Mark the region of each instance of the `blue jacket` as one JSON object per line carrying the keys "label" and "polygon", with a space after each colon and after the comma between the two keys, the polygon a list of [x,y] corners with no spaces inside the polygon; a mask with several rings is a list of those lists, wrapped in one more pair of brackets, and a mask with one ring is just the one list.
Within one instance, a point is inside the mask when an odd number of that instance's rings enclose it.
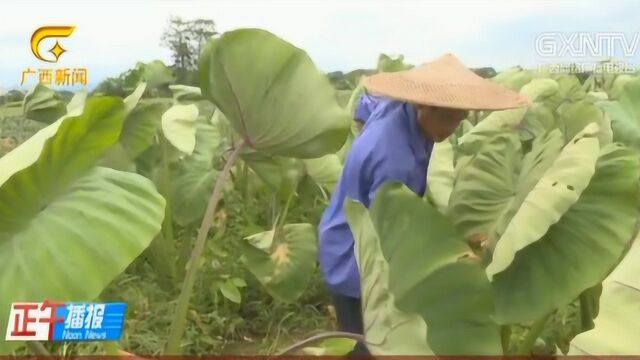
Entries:
{"label": "blue jacket", "polygon": [[372,95],[366,92],[364,92],[359,99],[357,107],[356,107],[354,116],[356,120],[362,122],[363,124],[366,123],[369,118],[375,109],[375,108],[380,102],[381,98]]}
{"label": "blue jacket", "polygon": [[360,279],[354,252],[354,240],[343,211],[343,203],[347,197],[359,201],[368,207],[373,199],[376,191],[384,182],[393,180],[402,182],[418,195],[423,196],[426,190],[426,176],[429,157],[434,143],[425,137],[421,131],[417,122],[417,110],[414,105],[386,98],[378,98],[378,102],[359,135],[355,139],[345,161],[343,172],[335,189],[328,207],[323,214],[319,227],[319,261],[326,282],[331,292],[356,298],[360,298]]}

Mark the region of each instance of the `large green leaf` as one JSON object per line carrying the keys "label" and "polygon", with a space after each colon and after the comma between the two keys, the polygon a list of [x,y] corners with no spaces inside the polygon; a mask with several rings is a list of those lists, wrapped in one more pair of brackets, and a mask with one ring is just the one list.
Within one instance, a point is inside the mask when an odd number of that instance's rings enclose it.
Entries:
{"label": "large green leaf", "polygon": [[628,145],[640,153],[640,78],[635,78],[625,82],[624,86],[619,96],[619,100],[610,102],[606,101],[598,103],[600,105],[611,119],[611,125],[613,129],[613,139]]}
{"label": "large green leaf", "polygon": [[382,253],[379,237],[375,230],[368,212],[362,204],[355,202],[346,202],[345,207],[345,213],[354,237],[354,249],[360,275],[362,312],[364,333],[368,350],[374,355],[433,355],[433,352],[426,342],[427,330],[425,322],[419,315],[406,313],[398,310],[394,302],[394,296],[389,290],[389,266]]}
{"label": "large green leaf", "polygon": [[76,116],[81,114],[83,110],[88,94],[84,91],[80,91],[75,94],[74,95],[66,106],[66,111],[67,115],[72,116]]}
{"label": "large green leaf", "polygon": [[518,67],[515,67],[502,72],[501,72],[491,79],[492,80],[509,88],[516,91],[520,91],[522,87],[530,82],[533,78],[533,71],[529,70],[524,70]]}
{"label": "large green leaf", "polygon": [[556,158],[564,144],[560,130],[553,130],[535,140],[530,151],[523,157],[519,140],[515,133],[508,133],[494,137],[489,141],[476,153],[457,172],[455,184],[450,198],[448,214],[464,237],[468,240],[486,242],[490,247],[494,246],[525,197]]}
{"label": "large green leaf", "polygon": [[59,99],[55,91],[44,85],[38,84],[26,94],[23,100],[23,113],[26,118],[49,124],[53,123],[62,116],[66,114],[67,110],[64,102]]}
{"label": "large green leaf", "polygon": [[578,78],[575,75],[565,74],[554,76],[554,80],[558,83],[558,90],[555,94],[544,99],[544,104],[554,111],[556,109],[565,102],[574,102],[582,100],[586,97],[586,92],[583,88]]}
{"label": "large green leaf", "polygon": [[602,149],[596,165],[596,171],[589,184],[575,204],[546,233],[541,239],[517,252],[513,261],[506,270],[494,276],[494,288],[496,292],[497,320],[509,323],[535,319],[569,303],[578,297],[583,291],[600,283],[620,259],[635,231],[635,225],[640,214],[638,209],[640,168],[640,161],[632,151],[618,144],[609,144]]}
{"label": "large green leaf", "polygon": [[[120,99],[99,97],[87,100],[82,115],[63,117],[37,133],[13,151],[0,159],[0,260],[4,269],[0,278],[0,307],[8,309],[12,301],[40,301],[47,299],[62,301],[87,301],[95,298],[112,279],[126,268],[144,249],[159,231],[164,212],[164,200],[155,190],[152,183],[141,176],[93,166],[105,150],[117,141],[123,122],[123,105]],[[17,345],[0,341],[0,353],[6,353]],[[0,323],[7,324],[7,312],[1,312]]]}
{"label": "large green leaf", "polygon": [[232,302],[237,303],[237,304],[241,303],[242,296],[237,286],[229,279],[222,283],[221,282],[219,289],[223,296]]}
{"label": "large green leaf", "polygon": [[405,70],[411,68],[411,65],[405,65],[404,60],[404,55],[399,55],[395,60],[389,56],[385,54],[380,54],[377,65],[377,70],[380,72],[395,72]]}
{"label": "large green leaf", "polygon": [[197,123],[196,144],[193,154],[185,158],[179,171],[174,172],[176,176],[171,183],[172,189],[172,207],[174,219],[179,225],[187,225],[202,218],[219,172],[215,165],[217,161],[225,150],[227,143],[222,137],[216,126],[206,123]]}
{"label": "large green leaf", "polygon": [[529,99],[529,101],[533,103],[544,99],[555,94],[559,91],[559,86],[557,82],[551,79],[546,78],[542,79],[534,79],[520,89],[520,94],[524,96]]}
{"label": "large green leaf", "polygon": [[527,141],[538,137],[557,126],[556,120],[553,111],[546,106],[540,103],[534,103],[527,111],[520,125],[520,137],[522,141]]}
{"label": "large green leaf", "polygon": [[528,98],[532,104],[527,110],[522,121],[518,127],[520,131],[520,137],[522,141],[528,141],[541,135],[555,126],[555,116],[549,107],[543,104],[544,100],[554,96],[559,92],[559,86],[557,82],[548,78],[536,78],[521,88],[520,94]]}
{"label": "large green leaf", "polygon": [[162,103],[141,103],[132,110],[126,118],[119,140],[121,145],[130,159],[134,159],[151,146],[154,142],[155,137],[160,127],[161,118],[166,108]]}
{"label": "large green leaf", "polygon": [[453,188],[454,180],[454,152],[451,139],[446,139],[445,141],[434,144],[427,171],[427,194],[433,201],[436,207],[440,212],[445,213],[448,208],[450,196]]}
{"label": "large green leaf", "polygon": [[184,153],[191,154],[195,148],[196,136],[196,122],[198,115],[198,107],[193,103],[188,105],[175,105],[170,108],[162,115],[161,122],[164,135],[171,144]]}
{"label": "large green leaf", "polygon": [[507,220],[503,219],[506,215],[506,211],[515,197],[518,186],[518,174],[522,165],[522,157],[520,144],[515,134],[493,137],[485,144],[481,151],[470,157],[464,166],[460,167],[456,174],[456,180],[449,201],[449,208],[447,213],[455,223],[462,235],[467,239],[480,237],[492,243],[497,242],[499,229],[506,226]]}
{"label": "large green leaf", "polygon": [[627,82],[634,79],[633,75],[625,74],[621,74],[616,77],[608,91],[608,98],[612,100],[617,100],[624,91],[624,87]]}
{"label": "large green leaf", "polygon": [[363,83],[361,82],[351,93],[349,100],[346,107],[349,115],[353,118],[354,117],[356,108],[361,97],[365,92],[365,89]]}
{"label": "large green leaf", "polygon": [[295,191],[300,181],[305,173],[305,168],[302,160],[293,158],[274,156],[268,156],[259,152],[249,150],[241,154],[242,160],[246,162],[249,167],[256,173],[258,177],[280,196],[285,198]]}
{"label": "large green leaf", "polygon": [[263,232],[249,236],[243,244],[243,260],[248,268],[274,298],[286,302],[293,302],[304,292],[310,280],[316,265],[317,242],[315,229],[311,224],[303,223],[301,224],[287,224],[274,230]]}
{"label": "large green leaf", "polygon": [[610,119],[605,117],[602,111],[591,101],[586,99],[581,101],[563,103],[557,110],[559,117],[558,123],[564,134],[567,142],[572,139],[590,123],[597,123],[600,129],[597,135],[601,145],[606,145],[612,141],[613,136]]}
{"label": "large green leaf", "polygon": [[200,83],[203,94],[213,102],[225,115],[233,127],[245,140],[247,144],[257,150],[273,155],[302,158],[316,158],[338,151],[345,142],[351,122],[347,113],[336,101],[334,91],[327,77],[317,69],[306,53],[266,31],[255,29],[240,29],[223,34],[220,38],[211,40],[206,47],[200,60]]}
{"label": "large green leaf", "polygon": [[211,195],[218,173],[216,169],[203,163],[190,163],[185,169],[172,183],[172,207],[174,219],[180,225],[187,225],[202,218],[206,209],[208,201]]}
{"label": "large green leaf", "polygon": [[516,108],[512,109],[499,111],[494,111],[484,119],[461,136],[458,140],[458,147],[461,152],[469,155],[477,153],[487,140],[495,136],[511,132],[515,133],[519,126],[526,112],[526,108]]}
{"label": "large green leaf", "polygon": [[[356,121],[351,121],[350,131],[347,135],[347,138],[343,146],[336,153],[341,163],[345,163],[344,162],[353,142],[359,131],[359,127]],[[346,108],[349,115],[351,119],[355,119],[355,112],[358,104],[361,97],[365,92],[364,84],[361,81],[355,89],[354,89],[348,102]]]}
{"label": "large green leaf", "polygon": [[493,253],[492,261],[487,268],[487,274],[490,280],[496,274],[506,269],[512,262],[517,252],[542,238],[552,224],[556,223],[563,215],[578,199],[588,184],[595,171],[595,165],[599,155],[600,148],[597,138],[591,137],[598,133],[598,124],[590,124],[566,146],[523,200],[499,239]]}
{"label": "large green leaf", "polygon": [[[71,177],[76,176],[79,171],[86,170],[98,159],[102,152],[118,139],[123,124],[123,105],[120,99],[108,97],[98,97],[87,100],[82,116],[63,117],[41,130],[11,152],[11,156],[5,156],[0,161],[3,170],[0,174],[0,184],[3,188],[13,184],[7,180],[18,182],[31,176],[35,173],[45,173],[51,178],[45,181],[50,184],[61,184],[53,187],[62,187]],[[0,220],[0,224],[6,219],[19,215],[8,211]],[[42,156],[52,158],[39,161]],[[62,161],[68,162],[63,166]],[[34,186],[43,184],[30,184]],[[30,168],[34,164],[39,165]]]}
{"label": "large green leaf", "polygon": [[640,243],[636,240],[620,264],[604,281],[602,293],[600,299],[599,314],[595,321],[595,328],[579,335],[572,341],[569,355],[636,355],[640,353],[640,344],[637,337],[640,332],[640,275]]}
{"label": "large green leaf", "polygon": [[143,95],[146,89],[147,84],[143,82],[140,82],[131,94],[124,99],[125,113],[125,117],[136,107]]}
{"label": "large green leaf", "polygon": [[197,87],[182,85],[169,85],[169,89],[173,92],[173,98],[176,103],[187,103],[195,101],[202,100],[203,99],[201,89]]}
{"label": "large green leaf", "polygon": [[[490,284],[480,263],[473,259],[471,249],[466,246],[448,219],[402,184],[391,182],[385,184],[379,189],[371,206],[369,214],[389,269],[388,285],[398,309],[409,314],[416,313],[422,317],[427,325],[426,342],[435,353],[441,355],[496,355],[502,352],[499,326],[493,321],[494,306]],[[356,233],[360,225],[350,223]]]}
{"label": "large green leaf", "polygon": [[173,83],[175,82],[175,78],[170,68],[167,67],[161,60],[155,60],[148,63],[138,63],[137,66],[140,72],[140,76],[147,84],[148,88],[152,89]]}
{"label": "large green leaf", "polygon": [[581,332],[593,329],[595,325],[594,320],[599,315],[599,303],[603,288],[601,283],[595,286],[587,289],[579,295],[580,319],[580,332]]}
{"label": "large green leaf", "polygon": [[304,167],[308,175],[320,186],[327,189],[328,191],[332,192],[338,182],[342,172],[342,164],[338,155],[330,154],[316,159],[307,159],[303,160]]}
{"label": "large green leaf", "polygon": [[101,159],[97,162],[97,166],[100,166],[122,171],[135,172],[137,171],[137,167],[135,162],[131,159],[128,153],[126,152],[121,143],[116,143],[106,150]]}
{"label": "large green leaf", "polygon": [[322,356],[343,356],[348,354],[355,347],[356,341],[352,339],[344,338],[332,338],[326,340],[315,346],[311,347],[306,347],[302,349],[303,355]]}

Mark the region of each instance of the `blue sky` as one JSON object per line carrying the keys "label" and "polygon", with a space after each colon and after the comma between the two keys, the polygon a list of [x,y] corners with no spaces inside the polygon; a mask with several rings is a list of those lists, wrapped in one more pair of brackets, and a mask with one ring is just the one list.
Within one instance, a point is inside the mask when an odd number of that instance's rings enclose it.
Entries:
{"label": "blue sky", "polygon": [[[195,0],[23,1],[14,1],[4,3],[0,21],[0,90],[18,87],[22,70],[26,68],[88,67],[90,86],[130,68],[138,61],[162,60],[171,63],[169,52],[160,45],[160,36],[170,16],[175,15],[188,19],[202,17],[214,19],[220,32],[242,27],[259,27],[270,31],[308,52],[322,70],[327,71],[374,67],[379,53],[404,54],[408,62],[416,64],[428,61],[446,52],[455,53],[468,67],[493,66],[499,70],[514,65],[533,67],[548,59],[541,58],[535,51],[535,37],[542,32],[578,32],[583,33],[624,32],[629,42],[640,29],[640,2],[633,0],[589,1],[515,1],[478,1],[358,0],[237,0],[233,1]],[[67,51],[57,64],[42,63],[32,55],[28,45],[31,34],[38,27],[51,24],[72,24],[77,27],[72,37],[61,41]],[[626,62],[640,64],[640,45],[633,57],[624,58]],[[565,62],[573,58],[552,58],[551,62]],[[51,47],[44,41],[43,50]]]}

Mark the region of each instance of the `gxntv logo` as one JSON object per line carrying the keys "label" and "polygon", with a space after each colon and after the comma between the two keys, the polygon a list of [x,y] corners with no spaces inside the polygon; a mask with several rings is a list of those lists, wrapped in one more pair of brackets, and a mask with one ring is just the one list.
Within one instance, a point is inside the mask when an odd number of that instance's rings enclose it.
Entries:
{"label": "gxntv logo", "polygon": [[636,33],[631,36],[621,32],[599,32],[595,33],[581,32],[547,32],[537,35],[535,42],[536,53],[542,57],[610,57],[619,56],[630,57],[634,56],[637,52],[640,41],[640,33]]}

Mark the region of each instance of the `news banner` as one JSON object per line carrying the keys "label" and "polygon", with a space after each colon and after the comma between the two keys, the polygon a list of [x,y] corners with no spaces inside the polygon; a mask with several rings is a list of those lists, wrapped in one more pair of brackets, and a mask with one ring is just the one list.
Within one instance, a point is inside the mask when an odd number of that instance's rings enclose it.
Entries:
{"label": "news banner", "polygon": [[12,303],[5,340],[10,341],[118,341],[122,333],[127,303],[121,302],[96,303],[92,302],[59,302],[45,301],[43,302],[24,302]]}

